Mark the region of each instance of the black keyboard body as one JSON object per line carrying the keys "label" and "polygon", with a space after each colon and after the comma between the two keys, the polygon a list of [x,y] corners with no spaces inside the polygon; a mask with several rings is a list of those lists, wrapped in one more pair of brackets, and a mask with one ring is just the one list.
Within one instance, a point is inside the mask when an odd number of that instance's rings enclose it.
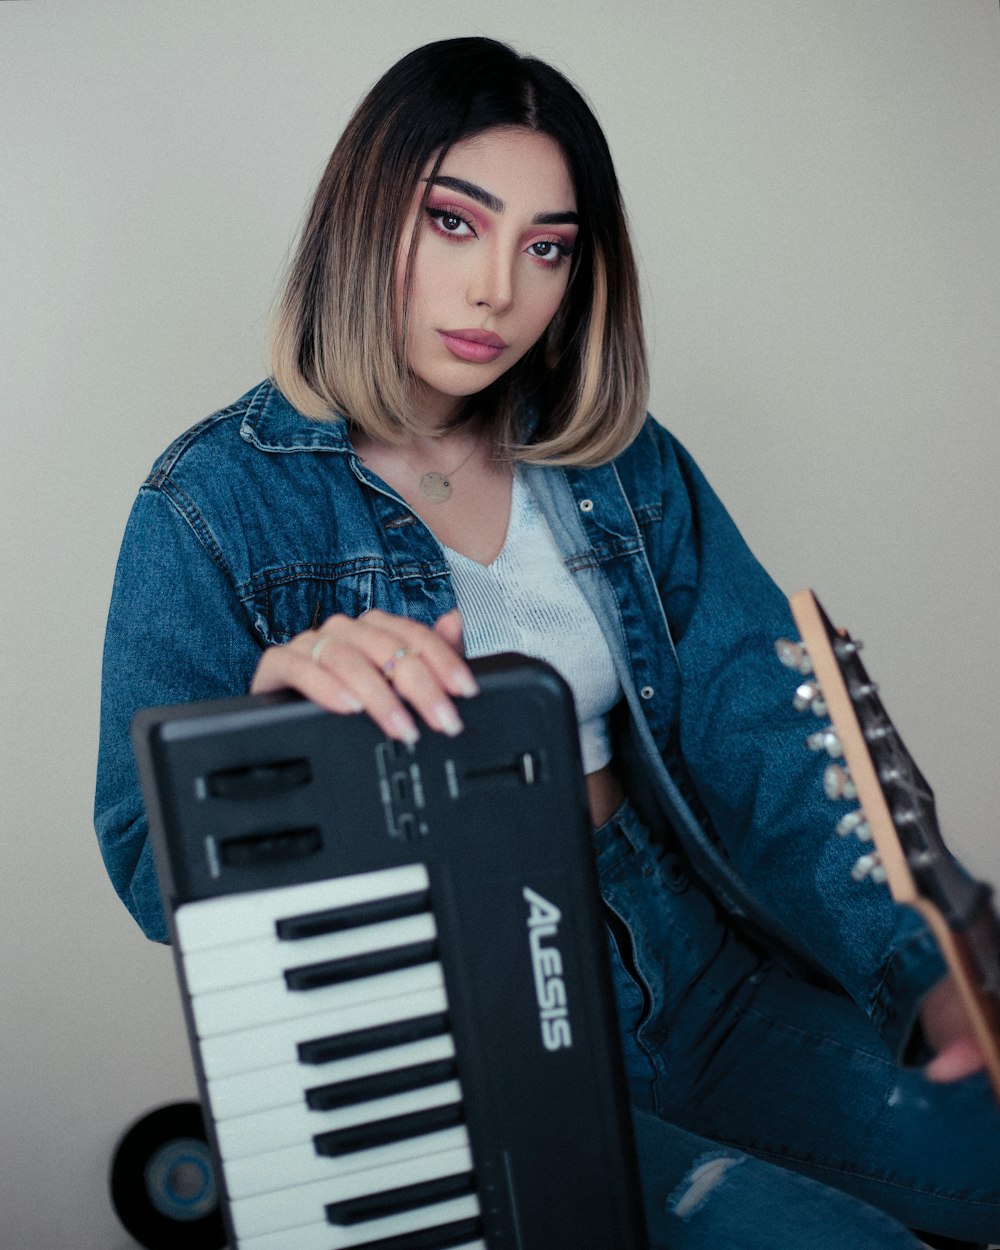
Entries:
{"label": "black keyboard body", "polygon": [[330,716],[297,696],[253,696],[147,710],[135,717],[133,736],[207,1125],[219,1166],[231,1246],[240,1250],[446,1250],[639,1250],[646,1240],[571,694],[551,667],[516,655],[473,662],[482,693],[459,704],[466,728],[455,740],[425,729],[415,748],[389,742],[366,716]]}

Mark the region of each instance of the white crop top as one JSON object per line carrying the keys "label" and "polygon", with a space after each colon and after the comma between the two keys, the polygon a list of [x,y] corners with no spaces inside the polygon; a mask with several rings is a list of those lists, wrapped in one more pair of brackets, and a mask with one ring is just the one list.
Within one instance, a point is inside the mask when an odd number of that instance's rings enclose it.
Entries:
{"label": "white crop top", "polygon": [[544,516],[518,473],[514,472],[509,527],[501,553],[487,566],[444,546],[459,607],[463,615],[466,655],[471,658],[512,650],[550,663],[572,688],[579,724],[581,754],[585,773],[597,771],[612,759],[606,716],[622,694],[609,649],[597,621],[572,576],[564,566]]}

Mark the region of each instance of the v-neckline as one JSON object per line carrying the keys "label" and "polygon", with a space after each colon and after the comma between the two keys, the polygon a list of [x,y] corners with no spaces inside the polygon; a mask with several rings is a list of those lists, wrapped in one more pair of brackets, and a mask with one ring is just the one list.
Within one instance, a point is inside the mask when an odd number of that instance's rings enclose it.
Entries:
{"label": "v-neckline", "polygon": [[441,546],[449,556],[458,559],[483,571],[493,571],[507,552],[517,520],[523,510],[523,498],[520,493],[526,489],[516,468],[511,476],[511,490],[506,533],[501,548],[490,562],[485,563],[454,549],[441,541]]}

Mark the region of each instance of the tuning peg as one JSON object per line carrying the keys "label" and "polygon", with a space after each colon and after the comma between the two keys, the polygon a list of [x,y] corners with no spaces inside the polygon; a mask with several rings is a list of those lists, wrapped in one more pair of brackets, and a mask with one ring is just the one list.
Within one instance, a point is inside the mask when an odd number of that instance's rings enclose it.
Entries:
{"label": "tuning peg", "polygon": [[807,747],[811,750],[819,752],[825,750],[831,758],[838,759],[844,754],[838,737],[832,727],[810,735],[806,740]]}
{"label": "tuning peg", "polygon": [[847,659],[861,651],[864,645],[862,641],[853,639],[841,639],[834,640],[833,649],[838,659],[843,660]]}
{"label": "tuning peg", "polygon": [[812,674],[812,663],[803,645],[787,638],[782,638],[775,642],[776,653],[781,663],[787,667],[795,670],[804,675]]}
{"label": "tuning peg", "polygon": [[847,769],[841,765],[831,764],[826,769],[824,775],[824,791],[829,800],[851,800],[856,798],[856,789]]}
{"label": "tuning peg", "polygon": [[827,705],[817,682],[805,682],[798,687],[793,698],[793,705],[797,711],[811,710],[817,716],[825,716],[827,712]]}
{"label": "tuning peg", "polygon": [[852,879],[858,882],[868,878],[877,883],[884,883],[887,878],[886,870],[877,851],[858,858],[851,872]]}
{"label": "tuning peg", "polygon": [[858,809],[849,813],[840,820],[835,827],[835,831],[839,837],[846,837],[852,834],[859,840],[863,842],[869,842],[872,838],[872,832],[862,809]]}

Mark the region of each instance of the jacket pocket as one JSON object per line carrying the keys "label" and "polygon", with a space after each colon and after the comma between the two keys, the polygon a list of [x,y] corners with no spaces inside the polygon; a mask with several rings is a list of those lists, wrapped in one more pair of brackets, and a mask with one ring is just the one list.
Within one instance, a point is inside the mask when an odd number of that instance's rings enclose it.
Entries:
{"label": "jacket pocket", "polygon": [[337,570],[298,566],[269,572],[257,578],[253,597],[255,625],[265,645],[282,645],[309,628],[316,628],[332,615],[343,614],[355,618],[376,605],[376,573],[372,568]]}

